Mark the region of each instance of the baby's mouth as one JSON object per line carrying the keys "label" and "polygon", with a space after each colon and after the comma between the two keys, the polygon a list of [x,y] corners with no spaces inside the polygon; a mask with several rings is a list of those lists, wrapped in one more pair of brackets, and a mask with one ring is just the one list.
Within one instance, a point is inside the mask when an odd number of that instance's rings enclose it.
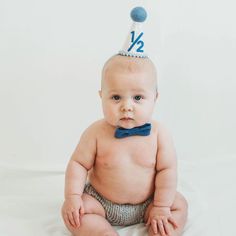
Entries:
{"label": "baby's mouth", "polygon": [[119,120],[126,121],[130,121],[134,119],[129,117],[128,117],[124,117]]}

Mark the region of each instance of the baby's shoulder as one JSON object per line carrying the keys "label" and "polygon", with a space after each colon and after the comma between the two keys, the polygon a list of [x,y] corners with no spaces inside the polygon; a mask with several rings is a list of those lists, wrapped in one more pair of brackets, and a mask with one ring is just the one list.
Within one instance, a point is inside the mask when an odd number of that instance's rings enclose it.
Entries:
{"label": "baby's shoulder", "polygon": [[152,120],[152,125],[153,129],[157,134],[157,136],[161,136],[166,134],[170,134],[169,130],[166,125],[162,122],[154,120]]}
{"label": "baby's shoulder", "polygon": [[157,133],[163,129],[164,126],[165,128],[165,126],[162,122],[155,120],[153,120],[151,121],[152,129]]}
{"label": "baby's shoulder", "polygon": [[157,137],[158,145],[163,147],[164,146],[169,146],[173,145],[173,138],[170,131],[167,127],[163,122],[156,122],[155,125],[156,125],[157,133]]}
{"label": "baby's shoulder", "polygon": [[94,122],[87,127],[84,132],[85,133],[92,135],[96,135],[105,125],[105,123],[104,119],[99,119],[101,120],[98,120]]}

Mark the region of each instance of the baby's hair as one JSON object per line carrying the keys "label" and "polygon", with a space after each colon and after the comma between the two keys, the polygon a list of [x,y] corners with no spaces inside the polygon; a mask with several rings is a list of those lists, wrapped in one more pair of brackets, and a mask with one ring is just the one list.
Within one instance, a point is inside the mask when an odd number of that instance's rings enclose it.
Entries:
{"label": "baby's hair", "polygon": [[[157,73],[156,68],[153,62],[148,58],[140,58],[124,56],[117,54],[115,54],[106,61],[103,67],[102,72],[102,79],[101,83],[104,83],[103,82],[104,75],[108,72],[112,65],[116,65],[116,69],[117,68],[123,71],[131,72],[141,72],[144,68],[151,70],[153,74],[153,78],[155,83],[155,86],[156,94],[158,94],[157,79]],[[102,84],[101,85],[102,88]]]}

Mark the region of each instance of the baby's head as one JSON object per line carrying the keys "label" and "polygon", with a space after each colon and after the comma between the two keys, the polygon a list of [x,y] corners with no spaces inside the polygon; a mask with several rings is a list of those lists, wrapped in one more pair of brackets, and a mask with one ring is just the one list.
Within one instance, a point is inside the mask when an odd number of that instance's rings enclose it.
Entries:
{"label": "baby's head", "polygon": [[102,72],[101,91],[99,92],[102,100],[103,111],[106,121],[113,126],[117,126],[125,128],[131,128],[142,125],[151,121],[151,118],[157,97],[157,76],[155,67],[149,58],[139,58],[116,55],[108,60],[105,64]]}

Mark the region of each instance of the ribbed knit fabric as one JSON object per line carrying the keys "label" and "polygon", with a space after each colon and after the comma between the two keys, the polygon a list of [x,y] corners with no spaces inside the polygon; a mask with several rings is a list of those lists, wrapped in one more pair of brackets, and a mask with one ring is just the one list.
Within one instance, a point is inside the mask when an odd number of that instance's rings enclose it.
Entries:
{"label": "ribbed knit fabric", "polygon": [[106,199],[102,196],[94,189],[92,185],[88,183],[85,187],[84,192],[90,195],[99,201],[104,208],[104,209],[106,213],[106,218],[112,226],[113,225],[124,226],[131,225],[144,222],[144,217],[145,211],[147,207],[151,202],[152,198],[147,199],[146,201],[140,204],[117,204],[110,201]]}

